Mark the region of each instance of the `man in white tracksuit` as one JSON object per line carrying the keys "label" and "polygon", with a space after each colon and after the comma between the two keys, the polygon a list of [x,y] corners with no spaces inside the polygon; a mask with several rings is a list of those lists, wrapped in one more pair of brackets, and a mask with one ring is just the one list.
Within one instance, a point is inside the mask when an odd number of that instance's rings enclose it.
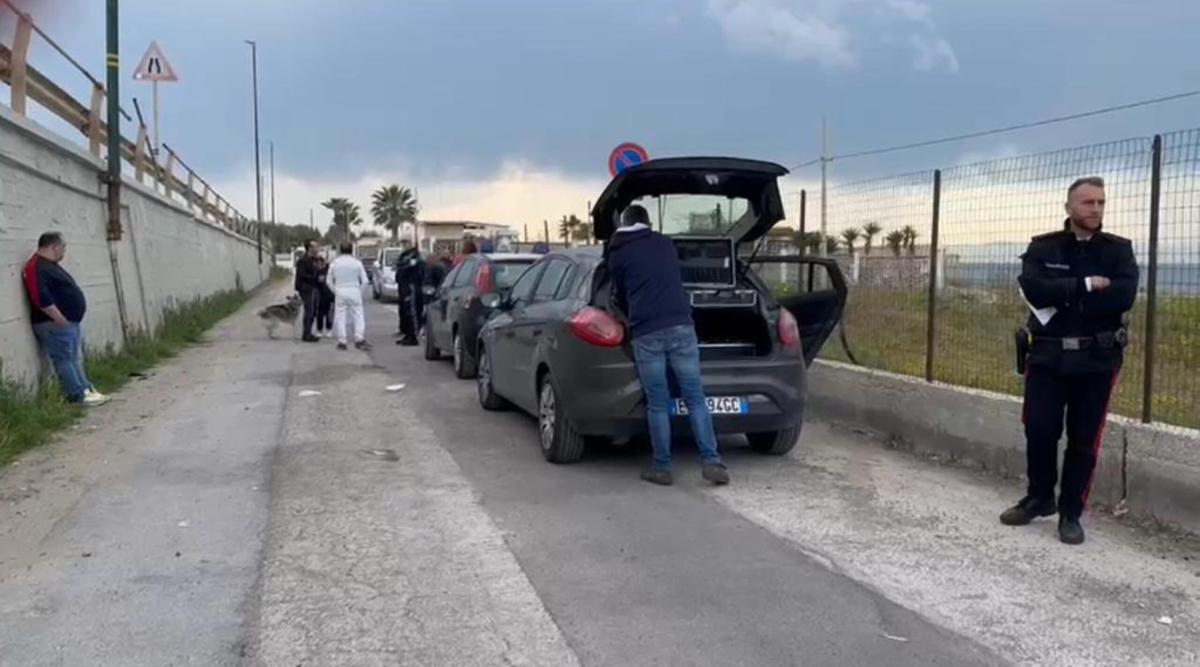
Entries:
{"label": "man in white tracksuit", "polygon": [[369,349],[370,345],[365,341],[365,323],[362,290],[369,280],[363,264],[353,256],[353,246],[349,243],[343,243],[339,248],[339,255],[329,267],[327,281],[335,296],[334,330],[338,339],[337,349],[344,351],[347,347],[347,318],[353,318],[354,325],[355,345],[357,349]]}

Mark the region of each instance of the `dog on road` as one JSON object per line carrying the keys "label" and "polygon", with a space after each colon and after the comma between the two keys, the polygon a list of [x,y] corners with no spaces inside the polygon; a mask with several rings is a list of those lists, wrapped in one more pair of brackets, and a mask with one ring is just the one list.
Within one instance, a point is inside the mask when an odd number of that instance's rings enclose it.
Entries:
{"label": "dog on road", "polygon": [[302,309],[302,301],[297,295],[289,295],[284,303],[269,306],[259,311],[258,315],[265,325],[269,338],[275,338],[275,331],[280,324],[287,324],[293,328],[293,338],[297,330],[297,321]]}

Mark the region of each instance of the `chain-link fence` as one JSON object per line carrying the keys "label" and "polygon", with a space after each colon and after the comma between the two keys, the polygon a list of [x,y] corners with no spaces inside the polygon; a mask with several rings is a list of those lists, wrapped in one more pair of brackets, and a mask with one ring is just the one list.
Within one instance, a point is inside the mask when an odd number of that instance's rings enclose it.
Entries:
{"label": "chain-link fence", "polygon": [[[798,240],[808,251],[827,250],[838,259],[851,286],[844,324],[849,350],[861,365],[963,386],[1020,394],[1022,381],[1015,373],[1012,333],[1029,315],[1016,287],[1021,255],[1032,236],[1062,228],[1067,185],[1081,176],[1101,175],[1107,182],[1106,230],[1132,239],[1142,276],[1137,304],[1130,314],[1130,345],[1112,409],[1121,414],[1190,427],[1200,426],[1200,129],[1148,139],[1131,139],[1041,154],[1009,158],[832,187],[828,190],[827,245],[813,233]],[[830,344],[822,353],[825,358],[848,360],[842,345]],[[818,216],[808,214],[805,229],[819,228]]]}

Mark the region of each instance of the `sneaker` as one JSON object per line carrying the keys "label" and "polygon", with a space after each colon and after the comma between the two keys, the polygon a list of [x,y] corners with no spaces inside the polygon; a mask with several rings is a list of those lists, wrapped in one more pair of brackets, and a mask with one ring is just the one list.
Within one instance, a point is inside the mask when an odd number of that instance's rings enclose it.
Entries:
{"label": "sneaker", "polygon": [[1039,500],[1027,495],[1015,505],[1004,511],[1000,517],[1001,523],[1012,526],[1021,526],[1029,524],[1038,517],[1050,516],[1057,513],[1052,500]]}
{"label": "sneaker", "polygon": [[93,391],[95,390],[90,390],[84,394],[84,395],[80,402],[84,407],[97,407],[106,404],[111,400],[109,396]]}
{"label": "sneaker", "polygon": [[346,343],[339,342],[336,346],[338,350],[344,351],[348,349]]}
{"label": "sneaker", "polygon": [[663,486],[671,486],[673,483],[673,476],[670,470],[666,470],[655,468],[648,468],[641,473],[641,479],[651,483]]}
{"label": "sneaker", "polygon": [[308,343],[316,342],[320,342],[321,339],[318,337],[310,334],[302,337],[301,340],[304,342],[310,342]]}
{"label": "sneaker", "polygon": [[359,350],[366,351],[372,349],[371,344],[367,341],[364,340],[360,341],[355,341],[355,348]]}
{"label": "sneaker", "polygon": [[1062,516],[1059,521],[1058,530],[1061,542],[1071,545],[1077,545],[1082,544],[1085,540],[1085,533],[1078,518],[1068,517]]}
{"label": "sneaker", "polygon": [[419,341],[414,337],[405,337],[397,341],[396,345],[407,346],[415,346],[419,345]]}
{"label": "sneaker", "polygon": [[702,478],[707,481],[715,485],[727,485],[730,481],[730,476],[724,464],[716,463],[718,464],[705,464],[702,468]]}

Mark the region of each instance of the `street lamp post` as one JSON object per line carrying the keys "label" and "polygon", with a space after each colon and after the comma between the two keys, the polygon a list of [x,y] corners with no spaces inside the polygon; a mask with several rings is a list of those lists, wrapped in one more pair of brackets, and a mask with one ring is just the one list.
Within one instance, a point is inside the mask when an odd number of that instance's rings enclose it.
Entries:
{"label": "street lamp post", "polygon": [[273,225],[277,224],[276,213],[275,180],[274,155],[274,141],[268,143],[270,147],[269,158],[270,184],[271,198],[270,202],[271,210],[271,220]]}
{"label": "street lamp post", "polygon": [[244,40],[251,47],[252,63],[253,98],[254,124],[254,143],[256,182],[256,237],[258,249],[258,259],[259,265],[263,263],[262,240],[262,222],[263,216],[262,183],[260,159],[259,119],[258,106],[257,65],[257,45],[255,41]]}

